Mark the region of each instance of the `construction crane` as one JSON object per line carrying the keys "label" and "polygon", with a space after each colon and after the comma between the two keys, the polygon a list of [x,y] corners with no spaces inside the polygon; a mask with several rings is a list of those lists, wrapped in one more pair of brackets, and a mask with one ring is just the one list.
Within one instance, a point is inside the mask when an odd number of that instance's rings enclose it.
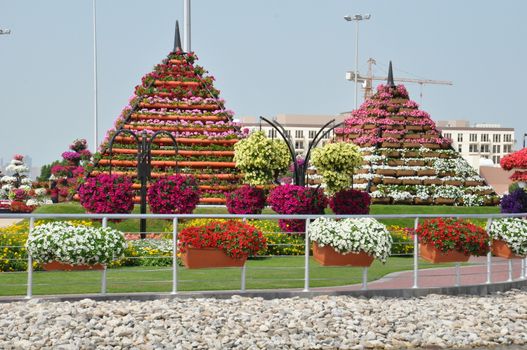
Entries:
{"label": "construction crane", "polygon": [[[367,62],[368,64],[368,72],[366,76],[363,76],[359,74],[357,80],[361,82],[363,87],[364,93],[364,99],[370,98],[373,94],[373,80],[382,81],[386,81],[388,77],[374,76],[372,66],[376,64],[376,60],[370,57]],[[453,85],[453,81],[435,80],[426,79],[404,78],[398,78],[394,77],[394,81],[401,82],[416,83],[420,85],[420,103],[422,102],[423,92],[423,85],[429,84],[446,85]],[[349,70],[346,74],[346,79],[350,81],[355,81],[355,72]]]}

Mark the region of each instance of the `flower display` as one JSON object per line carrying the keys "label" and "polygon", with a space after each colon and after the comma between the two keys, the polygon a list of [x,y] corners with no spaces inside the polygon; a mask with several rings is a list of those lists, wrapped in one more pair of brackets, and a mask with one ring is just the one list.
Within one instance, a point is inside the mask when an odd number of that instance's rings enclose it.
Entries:
{"label": "flower display", "polygon": [[312,158],[313,164],[322,176],[328,192],[330,194],[347,189],[351,187],[351,180],[356,168],[362,165],[363,159],[359,147],[350,143],[340,142],[335,143],[329,143],[320,148],[314,148]]}
{"label": "flower display", "polygon": [[236,167],[244,173],[244,180],[247,184],[255,186],[260,185],[266,185],[274,182],[278,176],[286,171],[289,165],[289,153],[286,144],[281,140],[274,140],[266,137],[263,132],[259,131],[252,133],[249,137],[236,143],[234,147],[235,151],[234,161],[236,162]]}
{"label": "flower display", "polygon": [[260,214],[265,206],[266,199],[265,192],[263,189],[258,188],[247,185],[244,185],[226,195],[226,205],[229,213],[234,214]]}
{"label": "flower display", "polygon": [[[321,214],[327,206],[328,201],[322,190],[315,188],[306,187],[294,185],[282,185],[276,187],[270,191],[268,198],[268,203],[274,211],[280,214]],[[305,221],[293,219],[280,219],[279,224],[281,229],[286,232],[305,232]]]}
{"label": "flower display", "polygon": [[193,176],[186,176],[177,174],[156,180],[148,189],[147,194],[151,212],[161,214],[187,214],[192,213],[199,201],[199,197],[200,191]]}
{"label": "flower display", "polygon": [[342,190],[336,193],[330,197],[329,201],[329,205],[335,214],[347,214],[351,215],[356,214],[369,214],[369,209],[371,202],[371,197],[367,192],[350,189],[348,190]]}
{"label": "flower display", "polygon": [[62,263],[76,265],[107,264],[122,257],[126,246],[124,235],[119,231],[109,228],[98,228],[81,225],[75,225],[65,222],[53,222],[38,226],[33,230],[26,243],[26,248],[34,260],[43,263],[57,261]]}
{"label": "flower display", "polygon": [[492,221],[489,231],[489,235],[496,240],[501,240],[505,241],[514,254],[521,256],[527,256],[527,221],[519,218],[500,218]]}
{"label": "flower display", "polygon": [[421,243],[427,244],[431,244],[440,251],[445,252],[455,250],[467,255],[482,256],[487,254],[489,250],[489,235],[484,229],[465,220],[449,218],[439,218],[426,220],[417,227],[416,232],[420,239]]}
{"label": "flower display", "polygon": [[191,247],[199,249],[204,248],[220,248],[230,257],[237,259],[253,255],[260,251],[266,249],[266,241],[261,231],[253,226],[237,221],[229,220],[227,221],[216,221],[200,226],[192,226],[181,230],[178,236],[178,245],[181,252],[185,252],[187,248]]}
{"label": "flower display", "polygon": [[133,202],[134,192],[132,188],[132,183],[130,178],[117,175],[100,174],[89,178],[80,186],[79,191],[80,202],[87,211],[91,213],[130,213],[133,208]]}
{"label": "flower display", "polygon": [[392,238],[386,226],[371,218],[364,218],[336,220],[325,218],[318,218],[311,223],[309,229],[310,239],[322,247],[327,245],[333,247],[337,252],[344,253],[359,253],[363,251],[368,254],[385,263],[391,251],[392,242]]}
{"label": "flower display", "polygon": [[523,213],[527,212],[527,192],[520,188],[507,195],[503,196],[500,203],[501,211],[503,213]]}

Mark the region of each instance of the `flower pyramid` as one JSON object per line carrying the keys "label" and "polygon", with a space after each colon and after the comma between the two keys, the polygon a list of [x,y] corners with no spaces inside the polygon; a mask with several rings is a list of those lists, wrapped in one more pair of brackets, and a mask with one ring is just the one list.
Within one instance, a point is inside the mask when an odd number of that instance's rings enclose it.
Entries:
{"label": "flower pyramid", "polygon": [[137,144],[130,134],[121,132],[115,139],[110,157],[109,142],[118,130],[124,129],[136,133],[139,139],[144,131],[149,137],[160,130],[169,133],[177,140],[177,155],[172,140],[168,134],[161,134],[154,138],[151,149],[152,180],[176,173],[195,176],[201,192],[200,203],[225,203],[225,194],[238,187],[241,175],[236,169],[233,160],[235,143],[246,136],[246,131],[242,131],[238,123],[233,122],[233,112],[224,108],[224,100],[219,98],[219,91],[213,87],[214,78],[201,66],[194,64],[197,58],[193,52],[182,52],[178,32],[176,32],[176,43],[173,51],[159,64],[154,67],[154,71],[143,77],[140,85],[136,86],[134,94],[115,123],[115,128],[109,131],[100,149],[100,156],[95,158],[93,167],[88,170],[90,175],[110,172],[110,160],[112,174],[125,175],[134,178],[134,188],[139,189],[140,185],[137,175]]}
{"label": "flower pyramid", "polygon": [[409,99],[408,92],[402,84],[395,86],[390,62],[388,84],[378,86],[376,93],[366,101],[346,119],[343,126],[335,130],[337,140],[352,142],[360,146],[365,160],[362,167],[354,177],[353,188],[367,190],[371,195],[374,203],[456,205],[476,206],[481,205],[496,205],[499,199],[495,192],[485,181],[451,146],[451,140],[442,137],[428,113],[419,109],[417,103]]}

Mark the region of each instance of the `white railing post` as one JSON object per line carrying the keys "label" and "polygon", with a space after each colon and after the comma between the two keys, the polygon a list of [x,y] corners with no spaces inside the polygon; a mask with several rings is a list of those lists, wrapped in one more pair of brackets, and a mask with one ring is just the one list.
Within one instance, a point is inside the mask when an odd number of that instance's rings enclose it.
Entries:
{"label": "white railing post", "polygon": [[521,263],[522,265],[520,278],[522,279],[526,279],[527,267],[527,258],[523,258],[525,259],[521,259]]}
{"label": "white railing post", "polygon": [[[240,290],[241,292],[245,292],[246,290],[246,261],[241,268],[241,283]],[[241,222],[246,223],[246,218],[243,218]]]}
{"label": "white railing post", "polygon": [[506,281],[510,282],[513,281],[513,259],[508,259],[508,280]]}
{"label": "white railing post", "polygon": [[367,290],[368,274],[368,267],[364,267],[362,273],[362,290]]}
{"label": "white railing post", "polygon": [[178,270],[177,255],[177,246],[178,224],[178,219],[177,217],[173,219],[173,225],[172,254],[173,263],[172,274],[172,290],[171,294],[177,294],[177,282],[178,278],[177,274]]}
{"label": "white railing post", "polygon": [[[106,263],[103,267],[101,279],[101,290],[100,294],[106,294],[107,290],[107,267]],[[102,222],[102,227],[105,228],[107,227],[108,223],[108,219],[107,217],[103,217]]]}
{"label": "white railing post", "polygon": [[[27,271],[28,272],[27,279],[27,290],[26,299],[30,299],[32,297],[33,281],[33,261],[31,255],[27,249],[28,260],[28,264]],[[32,234],[33,228],[34,230],[35,218],[31,216],[29,226],[28,239]]]}
{"label": "white railing post", "polygon": [[414,253],[413,270],[413,284],[412,288],[418,288],[418,280],[419,258],[419,239],[417,234],[416,231],[418,227],[419,223],[419,218],[417,217],[415,218],[414,227],[414,248],[413,255]]}
{"label": "white railing post", "polygon": [[[489,251],[487,254],[486,266],[487,274],[487,278],[486,283],[490,285],[492,278],[492,255],[491,250],[492,242],[492,238],[490,238],[488,243],[489,247]],[[486,232],[490,232],[490,230],[492,222],[492,218],[487,219]]]}
{"label": "white railing post", "polygon": [[309,289],[309,254],[310,250],[309,233],[309,229],[310,219],[306,219],[305,232],[305,270],[304,283],[304,287],[303,291],[308,293]]}
{"label": "white railing post", "polygon": [[458,261],[455,266],[455,286],[458,287],[460,286],[460,264]]}

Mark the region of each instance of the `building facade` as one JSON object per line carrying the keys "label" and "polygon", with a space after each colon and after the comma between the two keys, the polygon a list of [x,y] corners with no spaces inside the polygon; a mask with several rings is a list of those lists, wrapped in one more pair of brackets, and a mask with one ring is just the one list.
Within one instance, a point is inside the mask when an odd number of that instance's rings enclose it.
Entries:
{"label": "building facade", "polygon": [[475,169],[479,169],[481,165],[491,165],[498,166],[502,157],[514,151],[513,150],[516,142],[514,128],[505,128],[498,124],[478,123],[471,126],[468,120],[452,120],[448,121],[437,121],[437,129],[442,133],[443,137],[448,138],[452,140],[452,147],[462,155]]}
{"label": "building facade", "polygon": [[[284,126],[287,135],[291,137],[297,155],[305,156],[311,143],[322,126],[334,119],[336,124],[344,121],[345,115],[306,115],[280,114],[272,119],[277,121]],[[260,123],[249,117],[250,118],[243,118],[241,122],[243,127],[248,128],[251,132],[262,129],[268,137],[280,137],[276,130],[264,121]],[[328,142],[333,136],[333,131],[324,137],[317,146],[322,146]]]}

